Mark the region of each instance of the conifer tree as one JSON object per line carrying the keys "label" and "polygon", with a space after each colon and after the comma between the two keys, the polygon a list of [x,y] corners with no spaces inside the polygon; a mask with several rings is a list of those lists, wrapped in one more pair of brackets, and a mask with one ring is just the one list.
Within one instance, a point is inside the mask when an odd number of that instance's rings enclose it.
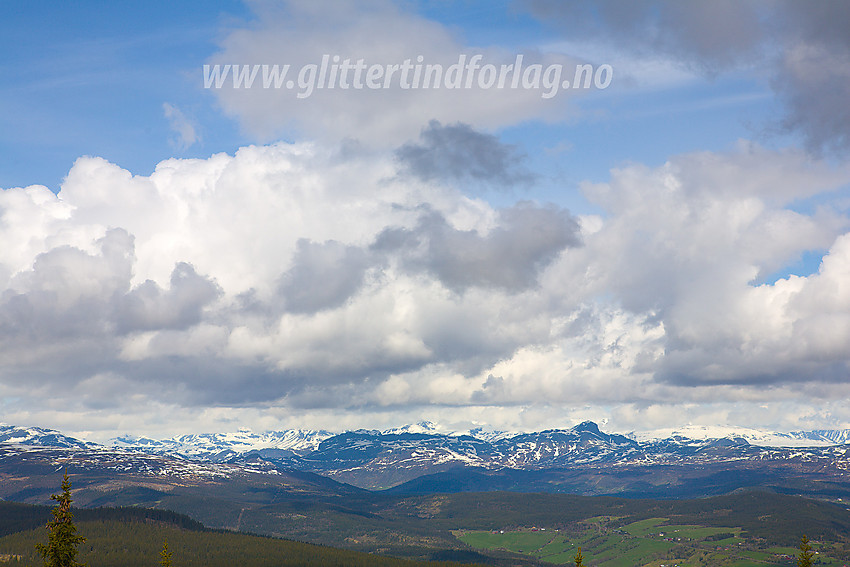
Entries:
{"label": "conifer tree", "polygon": [[66,469],[61,487],[63,493],[51,495],[51,499],[58,501],[56,506],[52,511],[53,519],[47,523],[48,537],[48,544],[36,544],[36,549],[42,556],[45,567],[87,567],[76,561],[77,551],[77,546],[86,540],[85,537],[77,535],[75,526],[73,522],[73,514],[70,509],[72,500],[70,492],[71,484]]}
{"label": "conifer tree", "polygon": [[161,556],[160,567],[172,567],[171,559],[173,554],[168,551],[167,539],[163,544],[163,548],[160,554]]}
{"label": "conifer tree", "polygon": [[806,535],[803,535],[799,546],[800,552],[797,561],[798,567],[812,567],[813,563],[812,559],[814,555],[813,550]]}
{"label": "conifer tree", "polygon": [[575,561],[575,566],[578,567],[584,567],[583,558],[583,556],[581,552],[581,548],[579,547],[576,555],[574,559]]}

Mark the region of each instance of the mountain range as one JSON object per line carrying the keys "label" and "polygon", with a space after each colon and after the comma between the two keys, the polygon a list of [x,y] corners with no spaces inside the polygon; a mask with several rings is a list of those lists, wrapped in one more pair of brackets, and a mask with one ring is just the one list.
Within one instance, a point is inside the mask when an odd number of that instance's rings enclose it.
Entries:
{"label": "mountain range", "polygon": [[[756,481],[796,477],[817,478],[824,482],[842,483],[850,465],[848,430],[827,430],[791,433],[767,433],[755,430],[690,428],[668,432],[666,437],[609,434],[600,430],[596,423],[588,421],[570,428],[527,433],[474,431],[441,433],[438,426],[428,421],[389,430],[355,430],[336,434],[322,430],[291,430],[254,433],[244,428],[236,432],[181,436],[163,440],[125,435],[100,445],[44,429],[0,425],[0,447],[17,454],[36,448],[61,450],[104,466],[107,462],[148,473],[155,470],[183,471],[183,475],[221,475],[237,466],[254,473],[297,471],[321,475],[360,488],[420,491],[426,478],[432,487],[475,489],[474,484],[457,476],[475,477],[481,489],[495,488],[515,490],[574,491],[581,493],[645,493],[654,495],[666,486],[690,486],[682,479],[693,478],[696,470],[713,477],[735,469],[740,479],[757,476]],[[719,493],[730,484],[729,480],[713,481],[711,493]],[[657,479],[672,478],[666,485]]]}

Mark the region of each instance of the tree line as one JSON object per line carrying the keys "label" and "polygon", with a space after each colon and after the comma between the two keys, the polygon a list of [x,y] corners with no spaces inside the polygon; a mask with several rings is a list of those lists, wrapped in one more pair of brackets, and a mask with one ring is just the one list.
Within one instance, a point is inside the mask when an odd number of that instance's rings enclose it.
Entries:
{"label": "tree line", "polygon": [[[47,525],[47,543],[44,542],[44,524],[0,537],[0,554],[8,557],[10,565],[21,567],[131,567],[231,567],[236,564],[257,567],[420,567],[431,566],[460,567],[455,561],[424,562],[384,556],[269,537],[206,529],[200,524],[173,512],[132,509],[108,509],[100,510],[76,509],[80,516],[88,518],[78,528],[71,506],[71,484],[67,471],[63,477],[61,493],[50,496],[56,502]],[[14,518],[26,520],[42,513],[39,507],[2,503],[4,510],[8,506]]]}

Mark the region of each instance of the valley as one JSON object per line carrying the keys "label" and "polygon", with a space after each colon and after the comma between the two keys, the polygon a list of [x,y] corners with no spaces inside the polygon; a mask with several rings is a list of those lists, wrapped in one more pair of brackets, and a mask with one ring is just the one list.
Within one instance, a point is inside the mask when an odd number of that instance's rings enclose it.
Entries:
{"label": "valley", "polygon": [[[648,443],[603,433],[592,423],[572,428],[490,440],[408,432],[353,432],[310,442],[309,447],[251,446],[244,438],[226,448],[210,445],[214,437],[206,436],[203,455],[92,444],[45,430],[12,430],[0,445],[0,499],[45,506],[66,469],[72,479],[74,503],[84,512],[118,506],[178,513],[210,529],[247,533],[417,561],[452,560],[494,565],[562,565],[580,545],[591,566],[624,567],[665,564],[692,567],[699,565],[782,565],[782,554],[795,547],[804,533],[818,543],[822,565],[850,560],[850,487],[846,475],[845,444],[802,448],[757,447],[739,439],[687,440]],[[512,459],[516,468],[491,465],[499,459]],[[478,458],[444,459],[448,451]],[[16,555],[15,549],[0,547],[0,554]],[[358,484],[339,481],[347,476]]]}

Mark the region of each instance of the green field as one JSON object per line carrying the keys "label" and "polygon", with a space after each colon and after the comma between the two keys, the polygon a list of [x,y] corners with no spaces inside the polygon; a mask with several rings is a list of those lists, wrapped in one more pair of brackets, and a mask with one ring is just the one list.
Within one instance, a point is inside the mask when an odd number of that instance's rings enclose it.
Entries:
{"label": "green field", "polygon": [[[585,564],[597,567],[643,567],[663,565],[685,567],[763,567],[767,565],[792,565],[798,549],[788,547],[766,547],[756,538],[748,538],[740,527],[723,527],[670,524],[668,518],[651,518],[624,524],[612,518],[591,518],[572,524],[564,531],[539,527],[489,531],[455,531],[456,538],[472,547],[481,550],[498,550],[524,554],[548,563],[563,565],[572,564],[579,546],[585,559]],[[818,565],[840,567],[843,563],[822,552],[818,555]],[[815,543],[815,549],[824,548]]]}

